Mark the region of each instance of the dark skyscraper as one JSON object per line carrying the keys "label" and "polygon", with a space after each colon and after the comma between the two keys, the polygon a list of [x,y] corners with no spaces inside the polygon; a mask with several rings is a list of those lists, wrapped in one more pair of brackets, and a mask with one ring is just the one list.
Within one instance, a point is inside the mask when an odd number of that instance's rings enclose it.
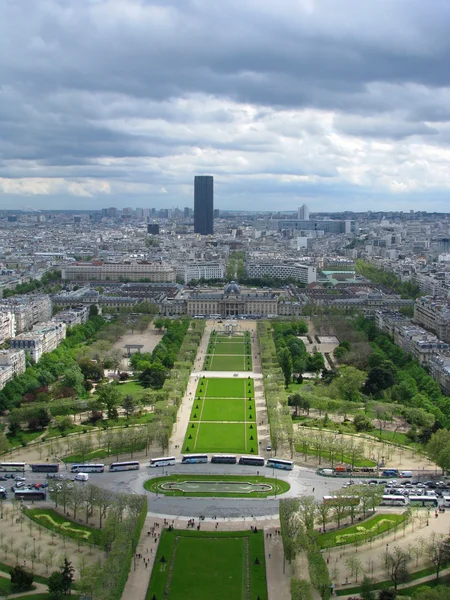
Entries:
{"label": "dark skyscraper", "polygon": [[205,235],[213,234],[213,209],[214,199],[213,176],[195,176],[194,181],[194,233]]}

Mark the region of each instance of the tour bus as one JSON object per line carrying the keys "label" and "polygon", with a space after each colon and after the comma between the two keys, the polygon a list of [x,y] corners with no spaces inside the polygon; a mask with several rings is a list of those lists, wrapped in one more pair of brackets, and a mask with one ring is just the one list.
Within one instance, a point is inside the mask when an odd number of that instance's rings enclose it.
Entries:
{"label": "tour bus", "polygon": [[239,460],[239,464],[243,465],[260,466],[264,466],[265,462],[264,458],[260,456],[253,456],[249,455],[247,456],[241,456]]}
{"label": "tour bus", "polygon": [[443,496],[443,503],[445,507],[450,507],[450,496]]}
{"label": "tour bus", "polygon": [[237,457],[234,455],[213,455],[211,458],[211,463],[217,463],[236,464],[237,462]]}
{"label": "tour bus", "polygon": [[32,472],[36,472],[36,473],[40,472],[47,473],[55,473],[59,471],[59,464],[41,463],[43,464],[34,464],[30,465],[31,467]]}
{"label": "tour bus", "polygon": [[293,462],[292,461],[275,458],[269,458],[266,463],[266,467],[287,470],[292,470],[294,466]]}
{"label": "tour bus", "polygon": [[150,460],[150,464],[149,466],[153,468],[160,467],[172,466],[176,464],[176,460],[175,457],[160,457],[158,458],[154,458]]}
{"label": "tour bus", "polygon": [[26,463],[22,462],[3,462],[1,463],[0,464],[0,471],[15,472],[21,471],[25,471],[25,469]]}
{"label": "tour bus", "polygon": [[432,507],[436,508],[439,504],[437,497],[429,496],[415,496],[409,495],[409,502],[411,506]]}
{"label": "tour bus", "polygon": [[138,470],[140,467],[140,463],[137,461],[129,461],[127,462],[121,462],[111,463],[109,467],[109,471],[119,471],[134,470]]}
{"label": "tour bus", "polygon": [[45,490],[39,489],[40,490],[32,489],[15,489],[14,491],[15,499],[26,500],[24,501],[39,500],[46,500],[46,494]]}
{"label": "tour bus", "polygon": [[104,464],[99,464],[90,463],[86,464],[73,464],[71,468],[71,472],[74,473],[79,473],[77,472],[86,473],[95,472],[102,473],[104,472],[105,466]]}
{"label": "tour bus", "polygon": [[337,505],[346,506],[358,506],[360,503],[360,498],[356,496],[323,496],[323,503],[333,506]]}
{"label": "tour bus", "polygon": [[183,454],[181,463],[184,464],[188,464],[207,463],[208,461],[208,455],[204,454],[193,454],[191,455],[184,455]]}
{"label": "tour bus", "polygon": [[406,506],[408,503],[408,497],[399,495],[383,495],[382,500],[380,504],[382,506]]}

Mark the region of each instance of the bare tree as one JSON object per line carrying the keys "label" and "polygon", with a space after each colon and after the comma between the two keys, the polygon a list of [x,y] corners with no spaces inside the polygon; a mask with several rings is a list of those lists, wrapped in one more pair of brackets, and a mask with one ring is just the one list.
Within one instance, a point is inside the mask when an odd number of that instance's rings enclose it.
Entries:
{"label": "bare tree", "polygon": [[442,534],[433,533],[431,536],[430,541],[426,548],[428,557],[430,561],[433,565],[436,573],[436,579],[438,579],[442,566],[450,560],[450,539]]}
{"label": "bare tree", "polygon": [[346,558],[345,563],[346,567],[350,572],[352,577],[355,576],[356,584],[358,581],[358,577],[363,571],[363,565],[360,559],[355,555],[351,555]]}
{"label": "bare tree", "polygon": [[403,548],[396,546],[392,551],[387,551],[383,560],[383,564],[386,574],[392,582],[396,591],[399,584],[407,581],[409,577],[408,566],[410,559],[409,553]]}

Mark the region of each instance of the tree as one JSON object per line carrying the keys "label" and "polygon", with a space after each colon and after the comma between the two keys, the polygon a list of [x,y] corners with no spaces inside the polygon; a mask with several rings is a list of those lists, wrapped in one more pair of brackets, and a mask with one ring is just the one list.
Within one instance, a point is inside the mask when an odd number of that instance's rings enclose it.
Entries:
{"label": "tree", "polygon": [[288,348],[282,348],[277,355],[278,361],[283,373],[285,382],[286,389],[291,382],[292,378],[292,358],[290,352]]}
{"label": "tree", "polygon": [[127,420],[131,414],[132,415],[135,410],[137,406],[137,402],[135,398],[131,395],[127,395],[123,398],[122,403],[122,405],[121,405],[126,415]]}
{"label": "tree", "polygon": [[70,561],[66,558],[64,558],[64,561],[61,567],[61,571],[63,584],[63,592],[65,596],[70,594],[71,587],[74,580],[74,574],[75,570],[72,565]]}
{"label": "tree", "polygon": [[325,532],[329,521],[332,508],[329,503],[319,502],[316,505],[316,513],[319,520],[321,524],[323,532]]}
{"label": "tree", "polygon": [[396,370],[394,365],[389,361],[384,361],[378,366],[374,367],[369,371],[364,388],[365,393],[369,395],[377,396],[384,390],[393,386],[396,382],[395,375],[396,377]]}
{"label": "tree", "polygon": [[360,596],[362,600],[376,600],[376,594],[373,588],[373,583],[368,577],[364,576],[363,581],[361,585]]}
{"label": "tree", "polygon": [[10,570],[11,586],[13,591],[15,592],[27,590],[31,588],[33,583],[34,578],[34,574],[18,564]]}
{"label": "tree", "polygon": [[139,379],[143,387],[146,388],[161,389],[166,379],[167,374],[167,369],[160,363],[153,363],[149,367],[144,369],[142,373],[139,375]]}
{"label": "tree", "polygon": [[280,519],[281,533],[283,542],[284,554],[284,559],[290,563],[295,559],[298,548],[298,537],[302,529],[302,525],[300,521],[297,517],[298,500],[294,498],[280,499]]}
{"label": "tree", "polygon": [[153,323],[154,327],[160,331],[164,326],[164,320],[161,318],[163,317],[157,316],[153,321]]}
{"label": "tree", "polygon": [[54,595],[52,596],[58,597],[64,593],[64,587],[63,576],[60,571],[53,571],[48,578],[47,584],[48,586],[48,590],[49,594]]}
{"label": "tree", "polygon": [[442,585],[431,588],[430,586],[422,585],[413,595],[413,600],[450,600],[450,588],[446,585]]}
{"label": "tree", "polygon": [[337,391],[337,397],[351,402],[359,401],[361,397],[361,387],[366,378],[366,374],[352,366],[344,366],[339,370],[340,376],[334,379],[329,387]]}
{"label": "tree", "polygon": [[56,427],[60,432],[63,435],[72,427],[73,423],[72,417],[68,415],[64,416],[60,415],[55,417],[55,423]]}
{"label": "tree", "polygon": [[302,496],[298,499],[298,503],[297,514],[299,519],[302,525],[306,532],[311,532],[314,528],[314,521],[316,510],[315,500],[313,496]]}
{"label": "tree", "polygon": [[450,430],[444,429],[440,429],[432,435],[426,447],[427,452],[429,456],[443,471],[443,472],[450,469]]}
{"label": "tree", "polygon": [[354,417],[353,422],[353,424],[357,432],[365,432],[370,431],[373,429],[373,425],[371,420],[365,415],[363,413],[359,413]]}
{"label": "tree", "polygon": [[113,384],[108,385],[102,385],[97,387],[97,396],[100,403],[105,406],[107,412],[107,416],[109,420],[114,420],[118,418],[118,414],[117,407],[119,405],[122,398],[117,385]]}
{"label": "tree", "polygon": [[442,566],[450,560],[450,539],[442,534],[433,533],[431,536],[430,541],[427,547],[427,554],[430,561],[434,566],[436,574],[436,579],[438,579]]}
{"label": "tree", "polygon": [[309,412],[310,408],[310,400],[298,393],[288,396],[288,406],[295,406],[295,415],[298,416],[299,409],[307,413]]}
{"label": "tree", "polygon": [[395,600],[397,593],[396,595],[396,590],[395,590],[391,588],[386,588],[388,589],[383,589],[379,591],[378,596],[378,600]]}
{"label": "tree", "polygon": [[345,563],[347,568],[350,572],[352,577],[355,576],[355,581],[357,584],[359,575],[363,570],[363,565],[360,559],[355,555],[351,555],[345,559]]}
{"label": "tree", "polygon": [[408,567],[407,569],[408,564],[411,559],[409,553],[403,548],[396,546],[392,551],[387,551],[383,560],[386,573],[389,578],[393,583],[395,591],[400,583],[405,583],[409,577]]}

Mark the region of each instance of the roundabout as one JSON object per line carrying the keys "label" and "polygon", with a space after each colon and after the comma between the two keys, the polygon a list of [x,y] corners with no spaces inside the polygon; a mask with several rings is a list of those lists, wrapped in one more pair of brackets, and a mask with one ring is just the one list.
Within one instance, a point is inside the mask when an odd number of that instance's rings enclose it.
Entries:
{"label": "roundabout", "polygon": [[173,496],[203,497],[258,498],[276,497],[289,491],[291,485],[284,480],[268,478],[259,476],[195,475],[186,475],[182,474],[159,477],[147,480],[144,484],[145,489],[155,494],[161,494]]}

